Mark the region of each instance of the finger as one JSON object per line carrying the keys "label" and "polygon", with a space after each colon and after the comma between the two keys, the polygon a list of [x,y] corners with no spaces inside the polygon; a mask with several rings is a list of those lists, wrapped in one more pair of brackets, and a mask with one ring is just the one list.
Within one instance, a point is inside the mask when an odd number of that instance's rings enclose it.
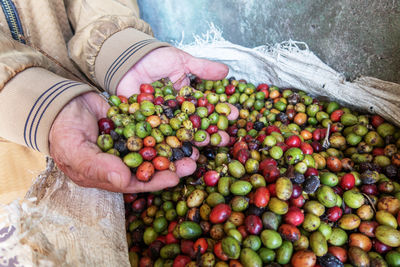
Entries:
{"label": "finger", "polygon": [[221,140],[219,144],[218,143],[218,147],[223,147],[228,145],[230,140],[230,137],[228,133],[224,131],[219,130],[218,133],[221,137]]}
{"label": "finger", "polygon": [[180,179],[181,178],[193,174],[196,169],[196,163],[193,159],[189,158],[182,158],[182,159],[175,162],[176,169],[176,173]]}
{"label": "finger", "polygon": [[126,97],[130,97],[132,94],[139,93],[140,91],[140,85],[143,83],[149,83],[153,82],[150,78],[144,75],[139,79],[137,76],[137,68],[135,64],[125,75],[124,75],[117,86],[116,93],[118,95],[122,95]]}
{"label": "finger", "polygon": [[70,154],[75,156],[71,160],[71,169],[75,170],[79,175],[78,179],[84,186],[97,187],[98,183],[110,184],[110,188],[106,189],[117,192],[122,192],[124,188],[126,188],[130,182],[131,178],[131,173],[128,167],[124,164],[120,158],[110,154],[101,152],[95,144],[94,144],[88,142],[83,145],[79,146],[76,152]]}
{"label": "finger", "polygon": [[[98,94],[93,92],[89,92],[82,95],[85,104],[87,108],[94,113],[97,119],[98,119],[106,117],[107,112],[110,107],[110,105]],[[90,104],[88,103],[96,103],[96,105]]]}
{"label": "finger", "polygon": [[186,67],[189,69],[190,73],[191,73],[197,76],[202,79],[214,80],[218,80],[222,79],[226,77],[229,71],[228,67],[224,64],[204,59],[197,58],[185,53],[186,61]]}
{"label": "finger", "polygon": [[194,141],[192,142],[196,145],[195,146],[199,147],[203,147],[208,145],[210,142],[210,136],[208,132],[206,132],[206,139],[203,141],[197,142],[199,141]]}
{"label": "finger", "polygon": [[185,86],[191,85],[190,84],[190,79],[185,75],[187,74],[182,74],[185,76],[181,77],[180,77],[175,81],[176,78],[173,76],[170,77],[170,79],[173,83],[175,90],[178,90]]}
{"label": "finger", "polygon": [[142,182],[138,181],[134,175],[126,188],[125,187],[123,192],[128,193],[149,192],[162,190],[162,189],[175,186],[179,183],[179,178],[177,174],[177,173],[168,170],[162,171],[156,172],[152,179],[148,182]]}
{"label": "finger", "polygon": [[227,117],[227,119],[230,121],[236,120],[239,116],[239,110],[233,105],[229,103],[228,104],[231,110],[230,114]]}
{"label": "finger", "polygon": [[196,147],[192,147],[192,153],[190,157],[192,160],[197,161],[199,159],[200,153],[198,149]]}

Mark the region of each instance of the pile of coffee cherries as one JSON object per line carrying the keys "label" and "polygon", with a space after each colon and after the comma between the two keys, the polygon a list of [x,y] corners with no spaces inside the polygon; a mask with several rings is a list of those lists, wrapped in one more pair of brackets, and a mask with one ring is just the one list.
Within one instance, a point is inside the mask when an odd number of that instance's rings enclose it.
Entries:
{"label": "pile of coffee cherries", "polygon": [[144,84],[140,86],[140,94],[135,94],[128,98],[121,96],[111,95],[108,99],[111,106],[107,113],[107,117],[98,121],[99,130],[100,134],[97,141],[98,146],[105,152],[113,154],[122,158],[124,163],[128,166],[140,181],[147,182],[151,179],[156,171],[168,170],[175,171],[176,167],[174,163],[187,157],[197,160],[199,151],[192,145],[204,146],[209,144],[213,146],[227,146],[230,138],[225,131],[229,125],[229,121],[239,116],[236,108],[215,96],[209,95],[205,97],[201,91],[196,91],[190,86],[183,87],[177,94],[170,81],[161,80],[151,84]]}
{"label": "pile of coffee cherries", "polygon": [[[159,129],[163,136],[177,136],[178,140],[199,153],[196,158],[197,168],[193,174],[182,179],[176,187],[157,192],[125,195],[127,232],[131,266],[243,266],[247,267],[270,266],[400,266],[400,233],[398,229],[400,206],[400,130],[379,116],[360,114],[334,102],[319,101],[298,90],[282,89],[264,84],[254,85],[245,81],[232,78],[217,81],[192,80],[191,86],[176,94],[166,82],[156,82],[151,87],[155,89],[130,98],[125,106],[114,105],[115,114],[108,112],[120,139],[112,138],[108,140],[125,140],[126,125],[114,117],[120,114],[135,118],[135,136],[146,139],[154,129]],[[138,126],[135,112],[140,111],[144,116],[140,121],[145,121],[155,113],[143,113],[142,104],[150,102],[159,109],[161,124],[151,124],[146,136],[137,134]],[[191,122],[191,138],[181,138],[178,134],[185,120]],[[163,111],[172,99],[178,106],[168,117]],[[228,108],[239,112],[237,119],[227,120]],[[114,145],[102,150],[117,154],[122,152]],[[165,138],[155,139],[157,155],[157,146],[168,144]],[[166,135],[160,125],[168,125],[172,131]],[[174,158],[173,153],[160,155],[172,162]],[[200,123],[192,122],[191,115],[200,116]],[[218,146],[226,136],[220,132],[228,133],[226,145]],[[192,103],[189,108],[182,108],[186,102]],[[185,119],[179,120],[179,114],[186,114]],[[136,110],[129,111],[131,105],[136,105]],[[163,113],[169,120],[162,119]]]}

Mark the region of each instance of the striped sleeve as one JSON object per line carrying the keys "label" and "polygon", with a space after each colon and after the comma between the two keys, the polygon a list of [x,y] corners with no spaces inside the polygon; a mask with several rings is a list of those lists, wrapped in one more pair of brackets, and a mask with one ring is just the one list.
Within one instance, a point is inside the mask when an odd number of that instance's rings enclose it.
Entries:
{"label": "striped sleeve", "polygon": [[90,79],[105,90],[111,93],[115,93],[116,88],[120,80],[127,71],[138,61],[149,52],[159,47],[169,46],[169,44],[156,40],[152,35],[152,31],[149,25],[139,18],[138,10],[131,4],[132,1],[120,0],[108,0],[104,1],[92,0],[65,0],[68,14],[71,24],[75,31],[74,35],[68,43],[68,47],[71,58],[80,68],[86,75]]}
{"label": "striped sleeve", "polygon": [[138,61],[145,55],[156,48],[163,46],[165,46],[165,44],[158,41],[150,36],[132,28],[128,28],[113,35],[105,41],[97,57],[95,65],[95,74],[98,84],[105,90],[114,94],[119,82],[127,71]]}
{"label": "striped sleeve", "polygon": [[29,147],[46,154],[49,154],[49,144],[48,137],[51,126],[58,113],[70,100],[83,93],[96,90],[88,85],[61,77],[43,68],[37,67],[33,67],[20,72],[9,81],[0,92],[0,136],[9,140]]}

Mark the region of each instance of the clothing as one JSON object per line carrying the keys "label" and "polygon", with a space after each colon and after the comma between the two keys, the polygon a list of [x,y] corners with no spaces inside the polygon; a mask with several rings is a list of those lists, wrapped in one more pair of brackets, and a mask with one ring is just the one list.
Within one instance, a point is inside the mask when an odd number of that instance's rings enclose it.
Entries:
{"label": "clothing", "polygon": [[[0,170],[0,201],[2,193],[7,192],[9,197],[12,190],[20,192],[21,190],[8,186],[7,179],[22,180],[30,174],[27,185],[45,165],[45,154],[49,154],[48,136],[52,123],[63,106],[75,97],[85,92],[103,90],[114,94],[119,81],[130,68],[146,54],[156,48],[169,45],[153,38],[150,26],[139,18],[136,0],[0,0],[0,4],[3,12],[0,11]],[[35,152],[23,146],[42,152]]]}
{"label": "clothing", "polygon": [[[86,82],[91,81],[99,88],[114,93],[120,79],[144,55],[156,48],[169,45],[153,39],[150,26],[138,18],[138,11],[129,0],[13,0],[17,15],[21,22],[20,33],[16,35],[5,19],[7,12],[0,16],[0,136],[7,139],[48,154],[48,134],[53,121],[63,106],[76,96],[86,92],[96,90]],[[19,41],[13,40],[12,31]],[[4,11],[4,2],[11,2],[11,0],[2,0]]]}
{"label": "clothing", "polygon": [[14,200],[23,198],[33,181],[41,172],[45,170],[46,164],[46,160],[44,154],[24,146],[4,140],[0,140],[0,204],[7,204]]}

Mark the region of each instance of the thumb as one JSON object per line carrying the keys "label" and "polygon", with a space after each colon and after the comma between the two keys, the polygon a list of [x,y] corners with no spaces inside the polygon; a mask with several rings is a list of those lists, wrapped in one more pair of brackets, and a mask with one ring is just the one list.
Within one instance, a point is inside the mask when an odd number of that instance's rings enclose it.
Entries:
{"label": "thumb", "polygon": [[176,170],[176,175],[180,178],[187,176],[188,176],[194,173],[197,167],[196,163],[193,159],[186,157],[175,162]]}
{"label": "thumb", "polygon": [[185,54],[186,58],[186,67],[189,69],[190,73],[191,73],[197,76],[202,79],[214,80],[218,80],[222,79],[226,77],[229,71],[227,65],[220,63],[204,59],[194,57],[188,54]]}
{"label": "thumb", "polygon": [[[84,175],[83,179],[90,183],[89,187],[100,187],[112,191],[120,192],[127,187],[131,179],[131,173],[128,167],[124,164],[120,158],[110,154],[101,152],[94,144],[89,143],[80,149],[81,156],[75,158],[71,164],[72,169],[76,169],[79,173]],[[83,184],[87,184],[84,180]]]}
{"label": "thumb", "polygon": [[177,173],[167,170],[163,170],[165,171],[160,171],[156,172],[150,181],[146,182],[140,182],[134,175],[128,186],[122,192],[131,193],[149,192],[158,191],[170,187],[176,186],[179,182],[179,178]]}

